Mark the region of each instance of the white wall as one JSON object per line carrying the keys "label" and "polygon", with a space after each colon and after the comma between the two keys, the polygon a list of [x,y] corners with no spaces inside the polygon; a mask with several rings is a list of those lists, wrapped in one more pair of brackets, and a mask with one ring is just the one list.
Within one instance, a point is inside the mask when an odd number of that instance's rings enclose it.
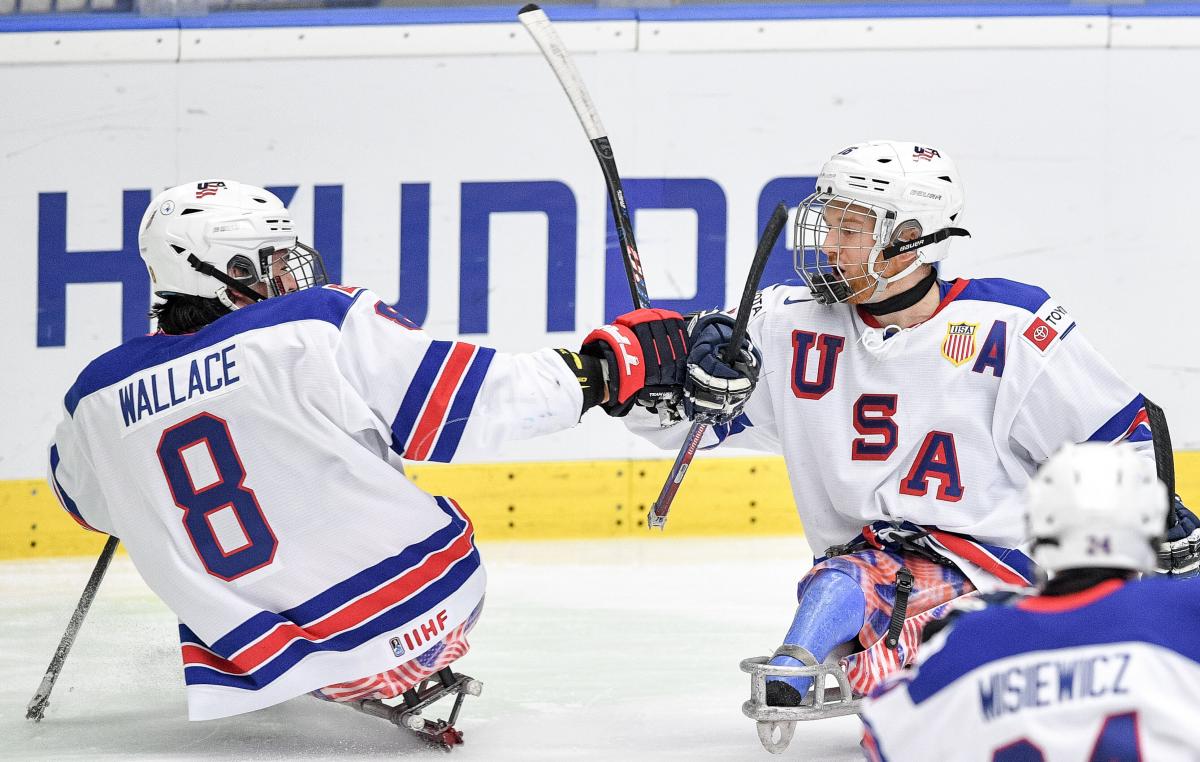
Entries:
{"label": "white wall", "polygon": [[[0,301],[1,478],[38,477],[64,392],[84,363],[121,340],[121,287],[110,284],[68,285],[65,346],[37,346],[39,193],[68,193],[68,250],[120,249],[122,192],[220,175],[264,185],[300,185],[292,206],[304,231],[311,229],[314,185],[342,185],[344,282],[371,287],[390,300],[397,299],[400,183],[431,183],[429,331],[448,337],[458,332],[460,183],[554,179],[570,187],[579,209],[575,332],[546,334],[546,219],[539,214],[498,215],[491,224],[490,332],[469,338],[509,350],[576,344],[588,327],[603,320],[604,191],[594,159],[572,112],[543,60],[533,52],[504,55],[408,55],[362,58],[13,64],[0,67],[0,227],[5,233],[6,298]],[[577,60],[612,138],[622,174],[628,178],[709,178],[721,186],[727,203],[727,297],[735,301],[755,242],[758,194],[771,178],[813,174],[827,155],[852,141],[894,136],[937,147],[957,159],[967,187],[966,225],[975,237],[957,242],[945,272],[952,275],[1007,277],[1043,285],[1072,311],[1091,340],[1132,383],[1167,408],[1177,448],[1200,448],[1200,353],[1187,325],[1198,276],[1195,214],[1200,165],[1194,83],[1200,80],[1200,49],[1113,48],[1103,44],[1075,48],[674,52],[626,49],[580,55]],[[694,288],[695,215],[662,211],[640,216],[639,240],[652,297],[687,297]],[[509,447],[496,460],[609,457],[651,453],[599,416],[589,416],[586,431]]]}

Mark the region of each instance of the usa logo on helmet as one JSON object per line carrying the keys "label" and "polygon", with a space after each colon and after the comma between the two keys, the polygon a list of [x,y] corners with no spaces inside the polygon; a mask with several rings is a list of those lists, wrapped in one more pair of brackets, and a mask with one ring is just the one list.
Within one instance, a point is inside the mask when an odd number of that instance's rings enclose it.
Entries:
{"label": "usa logo on helmet", "polygon": [[976,351],[975,336],[979,324],[965,323],[949,323],[946,336],[943,341],[941,348],[942,356],[956,366],[960,366],[972,358]]}
{"label": "usa logo on helmet", "polygon": [[207,181],[209,182],[197,183],[197,188],[195,196],[198,199],[210,196],[216,195],[218,191],[226,188],[226,184],[221,181]]}

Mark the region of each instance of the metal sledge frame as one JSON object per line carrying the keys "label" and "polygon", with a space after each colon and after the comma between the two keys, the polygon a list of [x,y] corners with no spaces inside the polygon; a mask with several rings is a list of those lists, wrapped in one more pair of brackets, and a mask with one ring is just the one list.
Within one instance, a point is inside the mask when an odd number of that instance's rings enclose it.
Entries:
{"label": "metal sledge frame", "polygon": [[[447,666],[402,694],[402,704],[389,705],[378,699],[365,699],[339,703],[366,714],[382,718],[413,733],[423,740],[448,752],[454,747],[463,743],[462,732],[453,727],[466,695],[479,696],[482,691],[482,683],[469,676],[453,672]],[[429,720],[420,716],[421,711],[448,695],[455,695],[455,701],[448,718],[444,720]]]}
{"label": "metal sledge frame", "polygon": [[[751,698],[742,705],[743,714],[756,722],[759,739],[766,750],[774,754],[782,753],[789,744],[798,721],[809,721],[858,713],[862,699],[854,696],[847,677],[837,660],[819,663],[812,654],[802,648],[784,645],[770,657],[752,657],[740,661],[740,669],[751,676]],[[782,677],[813,677],[813,686],[801,706],[792,707],[767,705],[766,700],[766,679]],[[779,655],[789,656],[802,662],[802,666],[769,665],[770,660]],[[832,688],[825,686],[828,675],[835,678],[837,686]]]}

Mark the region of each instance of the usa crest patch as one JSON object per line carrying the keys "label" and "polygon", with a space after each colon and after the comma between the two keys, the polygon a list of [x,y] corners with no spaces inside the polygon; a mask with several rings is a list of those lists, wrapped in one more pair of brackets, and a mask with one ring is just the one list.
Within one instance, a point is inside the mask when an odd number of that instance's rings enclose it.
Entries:
{"label": "usa crest patch", "polygon": [[956,366],[960,366],[969,360],[976,352],[975,338],[979,323],[956,323],[952,322],[948,324],[947,333],[941,346],[941,355]]}

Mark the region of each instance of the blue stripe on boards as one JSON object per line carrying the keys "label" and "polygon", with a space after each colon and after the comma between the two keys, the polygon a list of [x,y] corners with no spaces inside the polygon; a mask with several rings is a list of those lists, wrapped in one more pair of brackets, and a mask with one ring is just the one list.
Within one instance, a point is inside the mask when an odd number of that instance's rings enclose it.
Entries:
{"label": "blue stripe on boards", "polygon": [[453,346],[453,342],[433,341],[427,350],[407,390],[391,426],[393,438],[391,445],[392,450],[403,456],[409,439],[434,386],[447,356]]}
{"label": "blue stripe on boards", "polygon": [[180,27],[178,19],[165,16],[142,16],[134,13],[46,14],[35,13],[13,15],[0,17],[0,33],[101,31],[116,30],[176,30]]}
{"label": "blue stripe on boards", "polygon": [[455,455],[490,364],[495,354],[495,350],[489,348],[479,347],[460,385],[443,426],[439,433],[439,439],[428,460],[435,462],[450,462]]}
{"label": "blue stripe on boards", "polygon": [[[191,29],[256,28],[402,25],[467,24],[493,23],[510,24],[516,21],[515,6],[481,6],[477,7],[414,7],[344,8],[215,12],[200,16],[145,16],[135,13],[19,14],[0,18],[0,32],[88,31],[158,29],[170,30]],[[632,9],[573,7],[555,7],[549,11],[556,21],[634,21],[638,14]]]}
{"label": "blue stripe on boards", "polygon": [[1126,5],[1116,4],[1107,6],[1108,15],[1115,17],[1190,17],[1200,15],[1200,5],[1195,2],[1162,2],[1158,0],[1145,0],[1145,2],[1134,5]]}
{"label": "blue stripe on boards", "polygon": [[[228,28],[313,27],[338,26],[462,24],[494,23],[509,24],[516,22],[516,5],[469,7],[417,7],[413,8],[391,7],[229,12],[179,18],[179,24],[182,29]],[[631,9],[568,7],[557,7],[549,10],[554,21],[589,21],[634,20],[637,14]]]}
{"label": "blue stripe on boards", "polygon": [[[1055,2],[894,3],[884,2],[847,4],[739,4],[636,9],[577,6],[551,6],[547,12],[558,22],[636,21],[659,22],[814,19],[953,18],[1101,16],[1122,17],[1192,17],[1200,15],[1200,4],[1177,2],[1148,2],[1136,5],[1078,4]],[[514,5],[449,8],[403,8],[395,7],[215,12],[203,16],[169,17],[142,16],[134,13],[17,14],[0,18],[0,33],[159,29],[168,30],[191,29],[305,27],[509,23],[515,20]]]}
{"label": "blue stripe on boards", "polygon": [[1108,16],[1108,6],[1082,6],[1059,2],[1012,2],[982,3],[874,3],[840,4],[737,4],[638,10],[638,19],[642,21],[759,20],[788,19],[838,19],[1026,17],[1065,16]]}

